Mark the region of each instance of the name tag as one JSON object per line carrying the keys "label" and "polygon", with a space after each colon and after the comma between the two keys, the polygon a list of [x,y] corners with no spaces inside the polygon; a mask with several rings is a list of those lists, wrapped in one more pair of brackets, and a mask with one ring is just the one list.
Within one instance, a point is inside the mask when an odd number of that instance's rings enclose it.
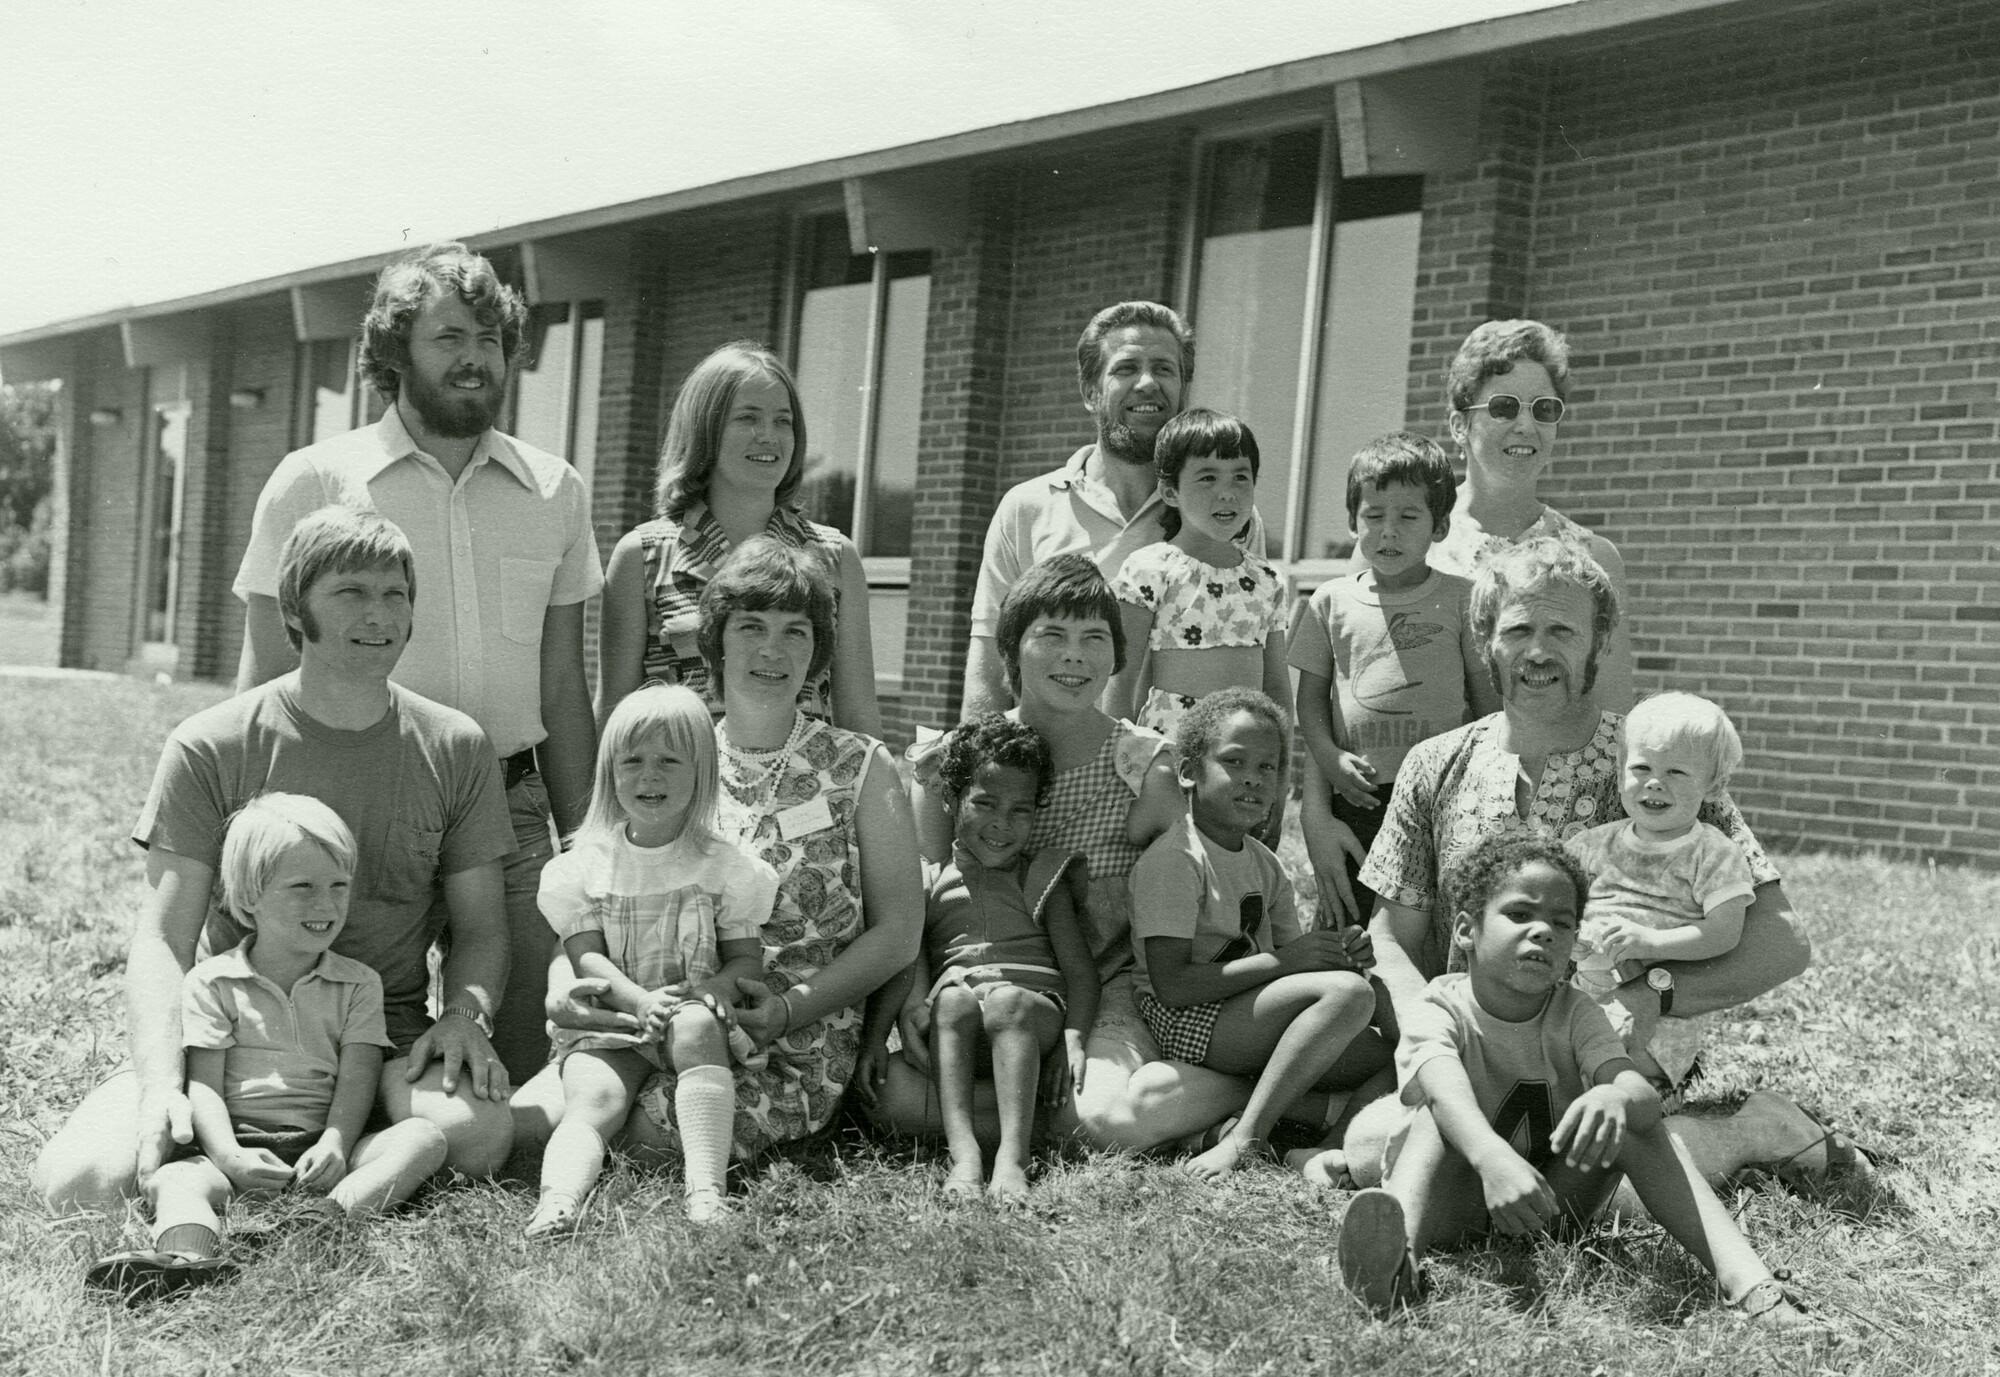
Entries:
{"label": "name tag", "polygon": [[825,798],[821,797],[779,812],[775,815],[783,840],[794,840],[833,827],[834,821],[830,807]]}

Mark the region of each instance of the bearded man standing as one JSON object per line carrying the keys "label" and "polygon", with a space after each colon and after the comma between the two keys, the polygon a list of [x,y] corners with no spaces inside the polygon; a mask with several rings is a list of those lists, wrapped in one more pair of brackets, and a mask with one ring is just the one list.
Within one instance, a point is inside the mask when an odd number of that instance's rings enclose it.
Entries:
{"label": "bearded man standing", "polygon": [[[1054,555],[1080,551],[1091,555],[1109,580],[1132,551],[1165,539],[1153,448],[1160,429],[1185,406],[1194,364],[1194,334],[1176,311],[1155,302],[1128,301],[1105,308],[1091,319],[1077,342],[1078,380],[1083,403],[1096,422],[1097,440],[1078,449],[1063,467],[1015,486],[1003,496],[989,527],[975,591],[962,715],[965,719],[1012,706],[996,641],[999,608],[1009,589],[1030,567]],[[1249,548],[1263,553],[1261,521],[1253,521]]]}
{"label": "bearded man standing", "polygon": [[[603,584],[584,485],[569,464],[495,430],[527,322],[527,305],[484,258],[455,243],[417,249],[383,269],[362,327],[359,370],[390,405],[379,422],[292,453],[274,471],[259,499],[250,540],[233,589],[247,606],[239,692],[287,673],[297,662],[277,606],[279,551],[298,520],[331,502],[374,509],[402,530],[413,548],[417,598],[412,636],[391,677],[417,694],[467,713],[485,732],[498,754],[518,845],[504,862],[510,965],[506,989],[486,1031],[515,1083],[524,1083],[548,1058],[542,1004],[554,935],[535,905],[541,868],[552,853],[550,812],[565,835],[581,821],[591,786],[594,732],[582,654],[584,606]],[[434,854],[439,838],[412,834],[406,845]]]}

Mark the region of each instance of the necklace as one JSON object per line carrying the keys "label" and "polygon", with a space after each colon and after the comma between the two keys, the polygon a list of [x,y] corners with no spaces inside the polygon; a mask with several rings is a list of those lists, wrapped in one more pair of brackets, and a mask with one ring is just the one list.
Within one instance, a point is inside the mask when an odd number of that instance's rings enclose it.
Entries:
{"label": "necklace", "polygon": [[725,731],[718,730],[717,736],[735,788],[747,793],[744,803],[753,810],[762,813],[771,802],[783,773],[784,764],[803,742],[811,728],[812,719],[795,710],[792,728],[785,741],[777,748],[759,749],[740,748],[731,743]]}

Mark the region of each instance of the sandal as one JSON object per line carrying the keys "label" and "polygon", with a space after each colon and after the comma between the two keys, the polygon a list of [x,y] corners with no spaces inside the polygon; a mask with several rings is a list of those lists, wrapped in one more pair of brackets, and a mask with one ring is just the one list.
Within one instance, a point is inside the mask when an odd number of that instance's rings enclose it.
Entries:
{"label": "sandal", "polygon": [[[1838,1168],[1866,1180],[1876,1176],[1876,1163],[1893,1160],[1892,1155],[1878,1149],[1866,1151],[1810,1109],[1797,1106],[1822,1131],[1819,1137],[1773,1163],[1758,1164],[1787,1185],[1798,1188],[1804,1185],[1823,1186]],[[1817,1170],[1797,1163],[1796,1159],[1822,1146],[1826,1152],[1825,1165]]]}
{"label": "sandal", "polygon": [[1728,1303],[1743,1319],[1773,1328],[1821,1333],[1837,1341],[1839,1336],[1836,1330],[1824,1320],[1812,1315],[1804,1300],[1786,1284],[1792,1277],[1787,1269],[1775,1269],[1770,1277],[1753,1285],[1743,1295]]}

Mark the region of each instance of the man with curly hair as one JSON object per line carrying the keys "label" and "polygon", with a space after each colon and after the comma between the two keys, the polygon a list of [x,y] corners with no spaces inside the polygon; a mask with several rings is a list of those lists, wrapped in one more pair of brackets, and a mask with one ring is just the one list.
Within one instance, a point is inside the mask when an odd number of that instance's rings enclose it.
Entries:
{"label": "man with curly hair", "polygon": [[[374,509],[403,530],[414,549],[416,581],[429,595],[416,604],[413,634],[392,675],[403,687],[472,716],[497,749],[518,843],[505,865],[511,970],[490,1037],[516,1082],[524,1082],[548,1057],[541,1001],[554,936],[535,905],[541,867],[551,854],[550,815],[566,834],[580,821],[590,789],[594,734],[582,653],[584,606],[603,583],[584,484],[569,464],[496,430],[527,322],[526,303],[485,258],[456,243],[415,249],[383,269],[362,327],[359,368],[389,406],[379,422],[289,454],[265,484],[233,591],[247,606],[239,692],[271,680],[297,664],[277,606],[278,551],[299,519],[332,502]],[[437,840],[417,835],[408,842],[420,852]]]}

